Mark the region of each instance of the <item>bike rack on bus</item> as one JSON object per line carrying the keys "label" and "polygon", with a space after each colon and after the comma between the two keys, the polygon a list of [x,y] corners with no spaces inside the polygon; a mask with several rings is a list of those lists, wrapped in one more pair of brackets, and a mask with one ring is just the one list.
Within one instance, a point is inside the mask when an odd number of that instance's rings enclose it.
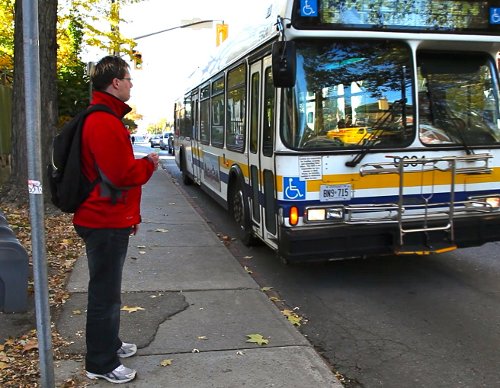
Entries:
{"label": "bike rack on bus", "polygon": [[[360,176],[388,174],[397,174],[399,178],[399,187],[398,202],[395,208],[399,234],[400,253],[422,253],[422,251],[403,251],[405,235],[412,233],[424,233],[442,231],[448,233],[450,245],[439,250],[440,252],[455,249],[454,223],[455,207],[455,191],[456,175],[461,174],[473,175],[480,174],[490,174],[492,170],[487,162],[494,156],[487,154],[475,154],[460,156],[448,156],[433,158],[402,158],[398,156],[387,156],[393,162],[372,163],[364,164],[360,169]],[[435,189],[434,176],[433,172],[450,172],[450,198],[449,203],[430,204]],[[420,205],[409,205],[404,203],[405,174],[421,174],[422,178],[420,195],[423,201]],[[430,220],[436,221],[436,213],[430,210],[438,207],[446,209],[440,210],[438,214],[447,214],[445,224],[440,225],[435,222],[429,225]],[[431,193],[423,193],[424,173],[431,173],[432,183],[425,186],[431,186]],[[406,211],[423,207],[423,213],[416,216],[408,215],[404,217]],[[417,227],[405,227],[412,221],[417,221],[423,225]]]}

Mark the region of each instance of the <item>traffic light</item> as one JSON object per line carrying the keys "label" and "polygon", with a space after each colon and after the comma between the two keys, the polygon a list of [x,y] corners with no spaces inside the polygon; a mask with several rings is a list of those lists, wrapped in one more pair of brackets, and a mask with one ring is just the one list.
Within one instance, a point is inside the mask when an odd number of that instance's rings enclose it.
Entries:
{"label": "traffic light", "polygon": [[218,46],[227,38],[228,34],[228,25],[226,24],[217,24],[216,27],[216,46]]}
{"label": "traffic light", "polygon": [[134,69],[140,70],[141,68],[142,70],[142,55],[139,51],[133,50],[133,55]]}

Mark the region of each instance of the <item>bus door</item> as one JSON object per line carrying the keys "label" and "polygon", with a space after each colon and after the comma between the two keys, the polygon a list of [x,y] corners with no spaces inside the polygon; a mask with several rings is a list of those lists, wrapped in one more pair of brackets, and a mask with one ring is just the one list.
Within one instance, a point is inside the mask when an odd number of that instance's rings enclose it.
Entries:
{"label": "bus door", "polygon": [[277,247],[277,227],[274,166],[275,105],[275,95],[276,91],[272,82],[271,57],[267,57],[252,64],[250,70],[250,88],[249,121],[250,125],[249,148],[249,182],[251,189],[251,197],[250,210],[254,226],[254,231],[273,247]]}
{"label": "bus door", "polygon": [[175,140],[175,147],[179,147],[175,154],[175,159],[178,165],[186,176],[194,176],[193,165],[193,154],[194,128],[191,94],[190,96],[184,98],[184,101],[176,104],[175,117],[175,132],[174,136]]}
{"label": "bus door", "polygon": [[192,155],[192,164],[194,181],[200,185],[201,179],[201,162],[202,158],[201,154],[200,131],[199,99],[198,90],[192,96],[192,117],[193,131],[191,143]]}

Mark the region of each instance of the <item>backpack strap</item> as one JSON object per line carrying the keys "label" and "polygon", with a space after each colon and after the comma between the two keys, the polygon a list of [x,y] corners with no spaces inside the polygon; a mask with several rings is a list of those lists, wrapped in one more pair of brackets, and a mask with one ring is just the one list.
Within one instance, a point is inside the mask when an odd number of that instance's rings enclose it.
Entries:
{"label": "backpack strap", "polygon": [[85,117],[86,117],[90,114],[97,111],[103,111],[111,114],[116,117],[120,119],[115,113],[114,111],[113,111],[107,106],[103,104],[93,104],[95,105],[91,105],[86,109],[85,113]]}
{"label": "backpack strap", "polygon": [[[122,191],[130,189],[130,187],[120,187],[114,186],[111,182],[102,172],[96,162],[95,167],[98,173],[97,177],[92,183],[92,190],[97,184],[101,184],[102,193],[105,195],[109,195],[113,204],[115,204],[120,197]],[[109,113],[121,120],[108,106],[101,104],[97,104],[93,105],[90,105],[86,111],[85,118],[93,112],[102,111]],[[82,128],[83,126],[83,120],[82,121]]]}

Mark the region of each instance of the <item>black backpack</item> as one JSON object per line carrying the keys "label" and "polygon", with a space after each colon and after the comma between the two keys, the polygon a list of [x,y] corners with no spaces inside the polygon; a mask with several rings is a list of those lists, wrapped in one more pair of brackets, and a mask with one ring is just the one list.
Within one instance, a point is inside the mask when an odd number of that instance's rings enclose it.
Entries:
{"label": "black backpack", "polygon": [[98,177],[95,181],[91,182],[85,176],[81,170],[81,138],[83,125],[86,118],[89,114],[98,111],[104,111],[114,115],[110,108],[104,105],[93,105],[77,114],[74,118],[64,125],[60,133],[53,138],[51,154],[51,160],[47,167],[47,175],[51,196],[52,203],[63,212],[74,213],[80,205],[88,196],[95,186],[101,179]]}

